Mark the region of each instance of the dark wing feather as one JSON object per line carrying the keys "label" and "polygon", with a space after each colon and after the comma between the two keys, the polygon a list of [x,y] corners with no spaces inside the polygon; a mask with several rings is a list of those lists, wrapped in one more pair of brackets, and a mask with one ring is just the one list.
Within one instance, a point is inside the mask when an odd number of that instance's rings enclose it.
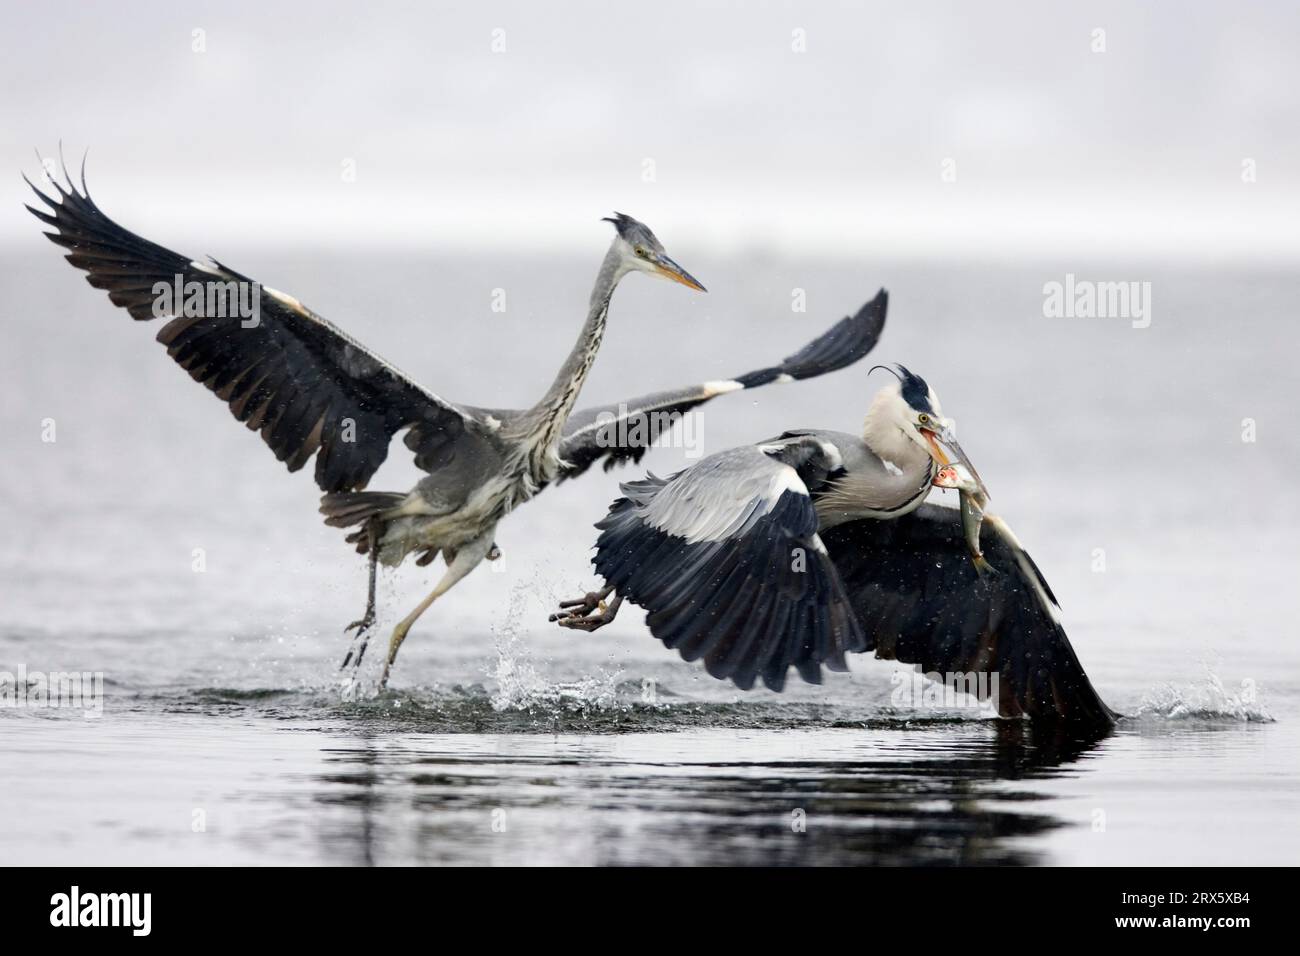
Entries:
{"label": "dark wing feather", "polygon": [[874,348],[884,328],[889,294],[883,289],[854,315],[846,317],[778,365],[750,372],[733,379],[660,392],[608,406],[588,408],[575,412],[566,423],[559,455],[568,465],[560,480],[580,474],[603,458],[605,471],[629,461],[639,462],[649,447],[687,411],[719,395],[780,381],[806,379],[840,369],[857,362]]}
{"label": "dark wing feather", "polygon": [[[653,634],[688,661],[703,660],[709,673],[748,690],[759,677],[770,689],[781,690],[791,665],[809,682],[819,682],[822,664],[833,670],[846,670],[845,653],[863,649],[865,642],[834,569],[816,535],[817,519],[810,497],[798,482],[773,482],[788,466],[752,448],[721,453],[666,481],[655,478],[623,485],[624,494],[600,523],[595,564],[598,573],[626,599],[648,610],[647,625]],[[676,505],[657,512],[657,497],[675,495]],[[710,524],[713,530],[697,535],[687,529]]]}
{"label": "dark wing feather", "polygon": [[981,576],[975,571],[963,541],[958,510],[929,504],[897,520],[858,520],[821,533],[872,649],[878,657],[916,664],[926,673],[997,673],[999,689],[998,711],[1005,716],[1025,715],[1037,722],[1060,722],[1079,734],[1105,733],[1116,717],[1094,690],[1056,616],[1054,598],[1031,559],[995,523],[985,522],[980,539],[985,557],[999,573]]}
{"label": "dark wing feather", "polygon": [[[67,261],[87,273],[87,281],[138,320],[170,318],[156,336],[175,361],[227,404],[235,417],[257,432],[291,472],[316,455],[315,481],[324,492],[363,488],[385,459],[392,436],[402,428],[411,428],[405,440],[425,470],[445,459],[465,430],[482,428],[464,409],[438,398],[294,299],[253,284],[251,279],[215,262],[206,267],[126,230],[105,216],[88,196],[83,178],[82,189],[52,180],[58,200],[31,186],[49,211],[26,207],[53,230],[45,235],[68,250]],[[157,283],[173,287],[179,275],[181,283],[247,283],[246,298],[258,290],[256,326],[236,315],[184,315],[180,302],[156,315]]]}

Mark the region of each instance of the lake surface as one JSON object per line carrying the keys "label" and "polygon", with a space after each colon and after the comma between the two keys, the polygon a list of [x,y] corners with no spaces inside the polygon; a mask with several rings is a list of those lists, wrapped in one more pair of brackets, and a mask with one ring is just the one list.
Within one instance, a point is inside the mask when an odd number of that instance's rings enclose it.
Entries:
{"label": "lake surface", "polygon": [[[554,487],[502,523],[502,559],[475,572],[425,616],[404,646],[389,693],[345,700],[336,671],[364,599],[364,562],[319,522],[310,475],[291,475],[151,341],[156,328],[131,321],[37,241],[3,250],[0,445],[0,671],[103,673],[102,713],[33,707],[0,709],[0,843],[6,863],[939,864],[1280,864],[1300,859],[1300,679],[1295,410],[1300,404],[1294,309],[1300,283],[1292,274],[1118,262],[1001,264],[786,262],[756,253],[730,264],[672,250],[712,291],[707,297],[633,275],[615,297],[608,336],[584,396],[598,402],[770,365],[887,285],[892,309],[875,361],[902,361],[931,381],[1005,515],[1051,581],[1076,650],[1104,699],[1129,716],[1111,738],[1080,747],[965,709],[899,705],[899,665],[861,657],[821,686],[743,693],[682,662],[648,636],[634,607],[597,635],[558,630],[545,619],[557,600],[589,590],[592,527],[624,479],[679,469],[692,456],[809,425],[856,431],[879,380],[862,365],[820,380],[723,398],[701,411],[690,447],[657,448],[641,466]],[[543,392],[575,337],[602,245],[588,261],[452,261],[275,250],[211,250],[236,268],[293,293],[446,397],[479,405],[526,406]],[[1045,318],[1043,284],[1078,278],[1151,282],[1151,321]],[[381,579],[381,637],[424,594],[441,569],[406,567]],[[371,488],[408,488],[416,474],[399,442]],[[806,289],[807,312],[791,312],[792,289]],[[492,312],[493,289],[507,290],[507,311]]]}

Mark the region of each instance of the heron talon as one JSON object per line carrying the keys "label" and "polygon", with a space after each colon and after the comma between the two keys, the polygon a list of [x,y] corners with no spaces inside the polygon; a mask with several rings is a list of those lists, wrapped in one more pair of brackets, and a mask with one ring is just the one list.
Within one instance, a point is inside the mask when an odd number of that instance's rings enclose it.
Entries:
{"label": "heron talon", "polygon": [[363,618],[348,625],[345,629],[345,634],[356,629],[356,633],[352,640],[352,644],[338,670],[342,671],[347,670],[351,666],[354,673],[359,670],[369,642],[369,631],[376,621],[376,614],[368,611]]}
{"label": "heron talon", "polygon": [[368,614],[362,618],[353,622],[346,626],[345,633],[355,630],[357,630],[359,635],[370,628],[375,623],[376,617],[374,614]]}
{"label": "heron talon", "polygon": [[613,621],[622,602],[622,596],[617,597],[612,604],[607,604],[605,599],[613,588],[602,592],[589,592],[581,598],[561,601],[559,605],[560,611],[549,615],[548,620],[566,628],[592,632]]}
{"label": "heron talon", "polygon": [[568,617],[557,619],[556,623],[565,628],[593,632],[610,621],[601,614],[600,616],[577,617]]}

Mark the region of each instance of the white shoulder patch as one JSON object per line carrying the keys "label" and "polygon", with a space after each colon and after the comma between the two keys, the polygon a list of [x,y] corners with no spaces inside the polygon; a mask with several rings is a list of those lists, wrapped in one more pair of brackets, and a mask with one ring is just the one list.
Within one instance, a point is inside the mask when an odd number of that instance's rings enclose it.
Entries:
{"label": "white shoulder patch", "polygon": [[843,467],[843,458],[836,445],[827,441],[822,441],[818,444],[822,450],[823,454],[827,457],[830,471],[835,471]]}
{"label": "white shoulder patch", "polygon": [[306,311],[301,302],[294,297],[268,286],[262,285],[262,291],[294,310],[304,314]]}
{"label": "white shoulder patch", "polygon": [[740,382],[732,380],[716,380],[703,383],[703,388],[706,394],[709,398],[735,391],[740,390],[744,387]]}
{"label": "white shoulder patch", "polygon": [[894,476],[901,476],[903,472],[894,462],[882,458],[881,461],[887,471]]}
{"label": "white shoulder patch", "polygon": [[788,491],[808,498],[808,491],[795,469],[784,464],[773,478],[766,496],[767,502],[767,510],[770,511],[781,494]]}

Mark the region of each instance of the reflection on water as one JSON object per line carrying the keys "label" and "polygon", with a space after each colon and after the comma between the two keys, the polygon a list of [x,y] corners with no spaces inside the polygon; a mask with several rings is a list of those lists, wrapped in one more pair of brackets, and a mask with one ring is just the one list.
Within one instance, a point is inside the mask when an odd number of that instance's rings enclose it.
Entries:
{"label": "reflection on water", "polygon": [[[421,863],[577,862],[597,864],[864,864],[885,865],[1022,864],[1038,862],[1041,854],[1012,845],[1008,838],[1036,835],[1062,825],[1035,794],[1015,790],[987,793],[988,781],[1030,779],[1055,772],[1089,751],[1041,744],[1023,727],[1006,725],[953,735],[952,728],[880,732],[887,744],[849,743],[864,756],[841,755],[843,732],[813,732],[795,744],[805,754],[787,759],[742,759],[730,734],[689,733],[689,741],[623,739],[615,746],[587,739],[537,749],[514,748],[485,760],[417,740],[395,745],[384,736],[361,735],[351,744],[327,750],[316,803],[345,811],[354,824],[331,829],[322,855],[336,863],[416,862]],[[751,739],[755,752],[789,752],[790,742],[764,734]],[[691,758],[673,757],[689,742]]]}
{"label": "reflection on water", "polygon": [[[919,720],[861,710],[776,702],[613,706],[497,709],[480,687],[446,693],[395,695],[343,704],[327,692],[205,690],[119,695],[100,720],[10,713],[0,751],[9,766],[23,766],[38,752],[43,776],[0,786],[8,810],[0,826],[12,860],[102,862],[136,856],[151,862],[394,864],[1024,864],[1044,861],[1044,850],[1026,839],[1080,823],[1055,816],[1048,798],[1025,785],[1057,775],[1082,773],[1099,747],[1041,738],[1023,724],[953,717]],[[201,833],[189,832],[197,809],[206,821]]]}
{"label": "reflection on water", "polygon": [[[787,703],[779,698],[642,704],[631,686],[618,685],[615,703],[578,701],[502,709],[483,687],[470,685],[443,691],[406,691],[356,703],[341,702],[331,690],[113,688],[101,719],[51,712],[0,712],[0,760],[17,771],[0,776],[0,840],[11,863],[400,864],[804,864],[939,865],[1234,860],[1248,844],[1257,862],[1286,861],[1296,848],[1293,830],[1278,830],[1295,812],[1294,741],[1269,725],[1221,718],[1184,721],[1149,716],[1124,722],[1115,735],[1090,745],[1042,736],[1024,723],[948,716],[919,719],[866,704]],[[1231,828],[1204,823],[1231,819]]]}

